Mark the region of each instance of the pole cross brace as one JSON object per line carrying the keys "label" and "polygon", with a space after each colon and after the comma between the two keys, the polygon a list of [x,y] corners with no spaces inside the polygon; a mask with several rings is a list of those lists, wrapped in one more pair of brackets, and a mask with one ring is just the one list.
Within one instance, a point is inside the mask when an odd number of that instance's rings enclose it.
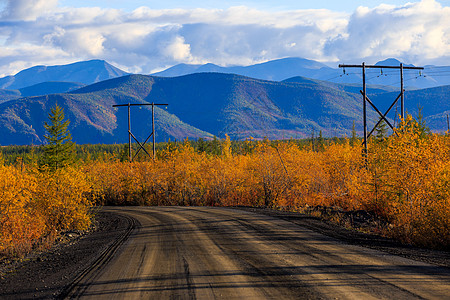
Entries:
{"label": "pole cross brace", "polygon": [[[369,138],[375,130],[377,126],[381,123],[382,120],[384,120],[393,131],[394,133],[398,135],[393,126],[386,117],[389,112],[401,96],[401,93],[395,100],[385,114],[381,114],[383,113],[379,110],[378,109],[369,98],[366,94],[365,97],[365,99],[374,109],[380,116],[381,117],[380,119],[367,136],[367,138]],[[360,92],[364,97],[364,94],[362,90],[360,90]]]}
{"label": "pole cross brace", "polygon": [[[154,112],[154,106],[160,105],[161,106],[168,106],[168,104],[154,103],[129,103],[127,104],[123,104],[113,105],[113,107],[128,107],[128,135],[129,139],[128,143],[129,155],[129,162],[131,162],[139,153],[142,149],[151,159],[151,155],[148,152],[144,147],[150,138],[153,137],[153,160],[156,156],[155,141],[155,128],[154,119],[155,121]],[[134,135],[131,130],[131,116],[130,107],[132,106],[152,106],[152,132],[147,138],[144,143],[140,143]],[[137,151],[132,157],[132,149],[131,145],[132,143],[131,137],[135,140],[139,146]]]}
{"label": "pole cross brace", "polygon": [[148,140],[152,135],[153,133],[146,139],[144,143],[141,144],[134,135],[131,131],[128,131],[128,132],[133,138],[137,143],[140,146],[133,157],[133,161],[136,156],[137,156],[141,149],[151,158],[150,154],[147,151],[144,147]]}
{"label": "pole cross brace", "polygon": [[[385,113],[384,116],[388,116],[387,115],[397,102],[400,98],[402,94],[400,93]],[[380,119],[368,135],[369,138],[373,132],[378,125],[380,124],[382,119]]]}

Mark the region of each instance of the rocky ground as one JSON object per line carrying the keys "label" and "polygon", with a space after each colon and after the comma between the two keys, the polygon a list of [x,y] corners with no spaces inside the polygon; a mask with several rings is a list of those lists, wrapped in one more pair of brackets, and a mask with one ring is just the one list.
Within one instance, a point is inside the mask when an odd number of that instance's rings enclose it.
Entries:
{"label": "rocky ground", "polygon": [[[47,252],[33,253],[20,260],[4,260],[0,265],[0,299],[7,299],[51,299],[60,298],[82,272],[94,263],[103,253],[110,246],[132,226],[129,220],[119,215],[102,212],[98,213],[96,229],[86,234],[71,232],[66,233],[59,243]],[[274,216],[300,225],[329,236],[337,238],[343,242],[371,248],[412,259],[450,268],[450,252],[423,249],[401,244],[395,241],[372,234],[346,228],[310,215],[260,208],[253,208],[239,207],[241,209]],[[350,217],[354,225],[361,229],[371,222],[378,222],[362,211]]]}
{"label": "rocky ground", "polygon": [[129,223],[127,219],[121,216],[107,213],[99,213],[97,217],[95,229],[83,234],[75,232],[67,232],[62,235],[59,242],[49,250],[44,252],[35,252],[19,260],[3,260],[0,265],[0,299],[58,299],[64,291],[76,278],[81,273],[93,263],[110,244],[114,242],[121,233],[129,228]]}

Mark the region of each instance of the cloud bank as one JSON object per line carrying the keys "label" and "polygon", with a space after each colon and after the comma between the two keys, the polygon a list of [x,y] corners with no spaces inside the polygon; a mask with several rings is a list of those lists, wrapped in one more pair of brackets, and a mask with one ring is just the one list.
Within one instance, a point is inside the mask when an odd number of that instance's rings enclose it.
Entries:
{"label": "cloud bank", "polygon": [[383,5],[374,8],[360,7],[352,14],[341,13],[324,9],[272,12],[243,7],[232,7],[228,9],[180,9],[154,10],[147,7],[140,7],[131,12],[113,9],[60,7],[57,0],[0,0],[4,8],[0,15],[0,76],[14,74],[24,68],[39,64],[52,65],[96,58],[103,59],[130,72],[148,73],[180,63],[192,63],[197,64],[209,62],[222,65],[245,65],[283,57],[301,57],[331,63],[359,63],[364,60],[371,63],[390,57],[394,57],[409,63],[420,64],[448,64],[450,48],[450,7],[444,7],[434,0],[424,0],[399,6]]}

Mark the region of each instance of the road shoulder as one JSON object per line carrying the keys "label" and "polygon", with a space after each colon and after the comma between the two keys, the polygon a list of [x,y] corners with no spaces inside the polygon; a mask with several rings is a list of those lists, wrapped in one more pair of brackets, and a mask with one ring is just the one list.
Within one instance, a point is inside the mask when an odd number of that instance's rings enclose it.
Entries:
{"label": "road shoulder", "polygon": [[76,277],[92,264],[107,247],[112,243],[130,226],[129,220],[118,214],[100,211],[96,219],[97,223],[96,230],[88,234],[80,236],[69,243],[63,244],[57,244],[48,251],[37,253],[32,253],[23,259],[8,266],[3,265],[2,268],[7,271],[0,281],[0,298],[5,299],[27,299],[31,298],[44,299],[58,298],[62,291],[74,281]]}

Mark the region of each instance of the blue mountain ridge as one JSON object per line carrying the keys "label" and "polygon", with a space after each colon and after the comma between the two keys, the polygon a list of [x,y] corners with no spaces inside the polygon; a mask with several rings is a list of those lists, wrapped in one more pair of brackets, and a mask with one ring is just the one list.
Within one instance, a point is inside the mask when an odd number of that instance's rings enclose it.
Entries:
{"label": "blue mountain ridge", "polygon": [[[361,84],[362,80],[362,73],[361,69],[348,69],[338,68],[338,64],[333,68],[318,62],[301,58],[283,58],[264,63],[247,66],[237,66],[223,67],[212,64],[199,65],[179,64],[160,72],[150,74],[156,76],[173,77],[196,73],[209,72],[215,72],[235,74],[266,80],[281,81],[298,76],[341,84]],[[438,66],[426,65],[424,71],[408,70],[404,70],[404,81],[406,89],[420,89],[446,85],[450,85],[450,66]],[[400,72],[396,70],[392,70],[368,69],[366,73],[366,80],[369,85],[380,85],[400,88]],[[374,65],[400,66],[400,61],[394,58],[390,58],[383,61],[378,62]],[[353,62],[350,64],[360,64],[363,62]],[[406,66],[413,66],[410,64],[403,64]]]}
{"label": "blue mountain ridge", "polygon": [[52,66],[37,66],[21,71],[15,75],[0,78],[0,89],[7,89],[12,90],[19,89],[46,82],[70,82],[86,84],[90,84],[116,77],[127,75],[127,73],[117,68],[102,60],[92,60],[79,62],[66,65]]}
{"label": "blue mountain ridge", "polygon": [[[362,114],[361,83],[332,82],[298,75],[279,81],[266,80],[222,72],[203,72],[174,77],[135,75],[118,76],[126,72],[111,69],[105,61],[91,61],[71,65],[29,69],[18,73],[17,78],[25,78],[24,74],[31,74],[39,69],[43,78],[60,79],[55,74],[62,72],[56,68],[65,68],[65,79],[75,80],[84,74],[83,65],[93,72],[90,77],[91,84],[68,82],[43,82],[12,90],[0,90],[0,145],[21,144],[39,144],[44,142],[44,123],[52,106],[57,103],[63,107],[71,123],[70,127],[75,143],[119,143],[127,141],[127,123],[126,110],[112,108],[113,104],[161,102],[169,103],[168,108],[156,108],[157,142],[171,139],[224,137],[226,133],[234,139],[259,138],[282,139],[307,137],[320,130],[324,136],[349,136],[353,122],[361,129]],[[434,131],[447,131],[446,119],[450,109],[446,96],[450,91],[450,85],[427,89],[409,89],[406,94],[406,109],[414,114],[420,106],[426,106],[423,110],[426,121]],[[293,58],[256,65],[251,68],[235,67],[237,71],[258,72],[262,76],[274,75],[279,69],[275,66],[300,65],[312,75],[332,69],[320,63]],[[368,84],[367,90],[372,100],[384,110],[399,93],[398,86]],[[132,110],[134,133],[141,139],[146,139],[151,123],[148,106]],[[374,111],[369,110],[369,123],[373,124],[378,118]],[[379,63],[396,65],[399,61],[389,60]],[[209,65],[202,68],[212,70],[223,67]],[[392,120],[396,119],[394,109],[390,116]],[[106,80],[97,80],[103,76],[110,77]],[[285,75],[293,75],[283,70]]]}

